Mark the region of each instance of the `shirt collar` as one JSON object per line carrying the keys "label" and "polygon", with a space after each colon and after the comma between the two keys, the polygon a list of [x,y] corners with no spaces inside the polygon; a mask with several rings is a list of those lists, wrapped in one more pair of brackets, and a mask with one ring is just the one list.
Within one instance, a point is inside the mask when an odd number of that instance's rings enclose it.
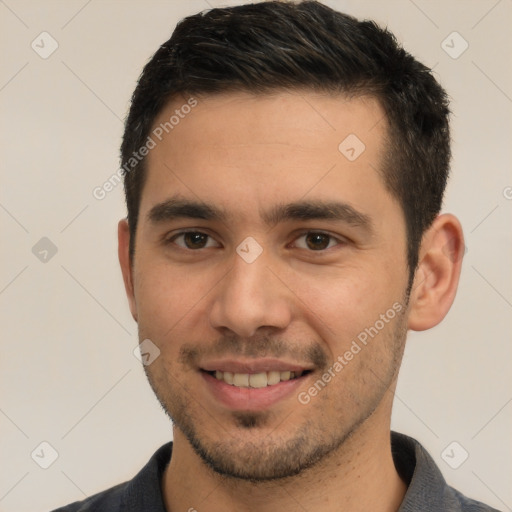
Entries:
{"label": "shirt collar", "polygon": [[[397,471],[408,487],[404,498],[398,512],[416,512],[420,510],[430,510],[455,512],[469,509],[462,508],[461,503],[480,505],[473,501],[468,499],[447,484],[439,469],[433,459],[418,441],[403,434],[391,432],[391,444],[393,458]],[[126,487],[122,499],[122,510],[132,511],[139,510],[145,510],[153,512],[166,512],[163,500],[162,479],[165,469],[169,463],[172,453],[172,441],[158,449],[146,465]],[[470,510],[495,510],[482,505],[485,508]]]}

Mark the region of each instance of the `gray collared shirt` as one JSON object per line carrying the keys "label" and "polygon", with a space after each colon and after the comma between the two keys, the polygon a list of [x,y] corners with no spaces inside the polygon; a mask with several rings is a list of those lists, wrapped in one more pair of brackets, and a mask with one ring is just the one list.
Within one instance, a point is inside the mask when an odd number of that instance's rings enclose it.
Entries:
{"label": "gray collared shirt", "polygon": [[[398,472],[409,487],[398,512],[498,512],[497,510],[479,502],[469,499],[453,488],[448,486],[435,462],[419,442],[405,435],[391,432],[393,458]],[[163,473],[170,460],[172,452],[172,443],[169,442],[158,449],[143,469],[131,480],[94,495],[82,501],[73,503],[52,512],[166,512],[163,501],[161,484]]]}

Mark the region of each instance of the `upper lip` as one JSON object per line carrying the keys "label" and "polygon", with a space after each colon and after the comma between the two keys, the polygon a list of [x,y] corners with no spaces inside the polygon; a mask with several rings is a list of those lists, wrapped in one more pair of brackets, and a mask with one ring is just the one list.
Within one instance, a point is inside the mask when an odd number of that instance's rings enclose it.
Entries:
{"label": "upper lip", "polygon": [[221,359],[208,361],[200,365],[201,369],[208,372],[217,370],[222,372],[243,373],[251,374],[272,371],[295,371],[295,372],[311,370],[311,366],[293,363],[277,359],[267,358],[240,360],[230,359]]}

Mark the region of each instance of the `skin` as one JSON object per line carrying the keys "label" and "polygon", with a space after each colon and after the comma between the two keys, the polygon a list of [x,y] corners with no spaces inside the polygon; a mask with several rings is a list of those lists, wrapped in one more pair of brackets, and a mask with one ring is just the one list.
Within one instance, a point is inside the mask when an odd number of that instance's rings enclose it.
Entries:
{"label": "skin", "polygon": [[[119,257],[132,315],[138,323],[140,341],[149,338],[161,353],[145,370],[153,390],[174,423],[173,455],[162,482],[166,510],[250,511],[305,510],[397,511],[407,489],[395,470],[390,448],[390,421],[393,396],[408,329],[425,330],[441,322],[455,298],[464,242],[459,222],[451,214],[439,215],[423,238],[418,267],[409,301],[405,296],[408,280],[405,220],[399,204],[386,188],[379,173],[387,124],[383,110],[375,99],[363,97],[349,99],[303,91],[260,96],[238,93],[201,97],[196,107],[148,154],[147,176],[142,195],[134,261],[129,258],[129,231],[126,219],[119,222]],[[235,411],[216,400],[199,367],[214,358],[227,357],[244,363],[265,355],[312,369],[292,394],[259,411],[249,402]],[[368,220],[368,226],[337,219],[285,219],[269,225],[262,214],[279,204],[303,201],[345,202]],[[298,400],[350,346],[360,333],[377,322],[395,303],[403,307],[306,405]],[[223,220],[178,217],[150,220],[151,209],[172,197],[211,204],[226,213]],[[358,158],[350,162],[337,148],[349,134],[355,134],[367,147]],[[250,235],[264,250],[253,263],[247,263],[235,250]],[[188,98],[171,101],[154,124],[166,121]],[[200,238],[178,236],[185,230],[209,235]],[[310,232],[326,234],[315,238]]]}

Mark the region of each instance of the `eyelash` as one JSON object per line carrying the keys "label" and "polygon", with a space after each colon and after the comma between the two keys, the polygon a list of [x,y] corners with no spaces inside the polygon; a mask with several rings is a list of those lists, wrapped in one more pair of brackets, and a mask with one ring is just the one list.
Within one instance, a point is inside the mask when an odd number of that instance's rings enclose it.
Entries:
{"label": "eyelash", "polygon": [[[302,237],[309,235],[321,235],[329,238],[329,243],[327,248],[318,250],[310,250],[303,248],[299,248],[309,252],[314,253],[321,253],[331,249],[336,246],[346,243],[346,240],[341,239],[323,231],[308,230],[301,233],[297,235],[293,240],[296,241]],[[209,239],[213,239],[213,237],[207,233],[200,231],[188,230],[177,233],[170,237],[164,239],[164,244],[169,245],[174,244],[177,239],[188,234],[195,234],[204,235],[208,237]],[[192,249],[176,244],[181,249],[189,251],[198,251],[205,248]],[[334,247],[329,247],[330,244],[333,240],[337,242]]]}

